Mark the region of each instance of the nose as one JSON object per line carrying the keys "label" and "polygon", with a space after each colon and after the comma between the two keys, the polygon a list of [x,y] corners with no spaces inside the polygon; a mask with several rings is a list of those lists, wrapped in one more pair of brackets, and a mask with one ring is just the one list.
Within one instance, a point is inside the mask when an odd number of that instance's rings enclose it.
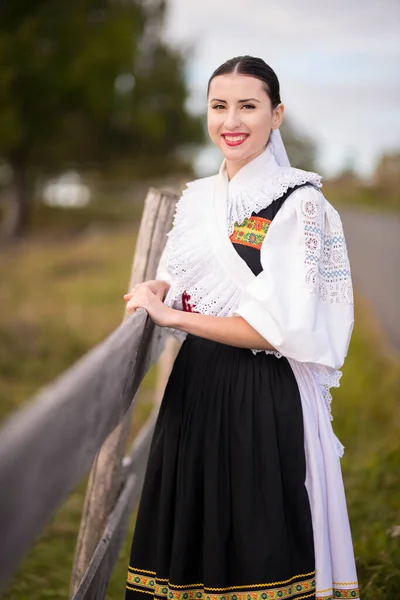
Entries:
{"label": "nose", "polygon": [[232,131],[233,131],[238,128],[241,122],[240,120],[240,116],[238,112],[235,108],[233,108],[227,112],[225,122],[225,126],[227,130]]}

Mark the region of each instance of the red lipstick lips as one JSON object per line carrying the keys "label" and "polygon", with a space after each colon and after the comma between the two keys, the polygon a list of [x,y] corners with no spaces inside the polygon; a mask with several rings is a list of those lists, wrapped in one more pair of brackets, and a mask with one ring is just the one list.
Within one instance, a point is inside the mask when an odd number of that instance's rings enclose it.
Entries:
{"label": "red lipstick lips", "polygon": [[239,133],[226,133],[222,134],[222,136],[226,144],[231,147],[241,145],[249,136],[249,134],[245,133],[237,132]]}

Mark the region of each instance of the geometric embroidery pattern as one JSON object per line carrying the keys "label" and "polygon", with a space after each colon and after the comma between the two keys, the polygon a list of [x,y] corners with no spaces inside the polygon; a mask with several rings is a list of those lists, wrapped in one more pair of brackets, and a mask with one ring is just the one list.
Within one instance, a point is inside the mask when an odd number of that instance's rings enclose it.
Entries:
{"label": "geometric embroidery pattern", "polygon": [[359,595],[359,588],[347,589],[343,589],[333,588],[333,595],[325,596],[316,596],[315,600],[335,600],[348,599],[359,600],[360,596]]}
{"label": "geometric embroidery pattern", "polygon": [[244,219],[241,224],[235,223],[233,232],[230,236],[231,242],[251,247],[260,250],[263,242],[268,230],[271,221],[260,217],[252,216],[250,218]]}
{"label": "geometric embroidery pattern", "polygon": [[303,199],[301,203],[300,214],[303,222],[305,250],[305,283],[315,288],[323,301],[328,301],[332,303],[342,303],[353,304],[354,302],[350,268],[346,244],[340,217],[337,211],[330,204],[325,204],[326,208],[324,213],[322,201],[317,202],[313,199]]}
{"label": "geometric embroidery pattern", "polygon": [[157,578],[155,572],[140,570],[129,567],[127,582],[127,589],[151,595],[156,598],[168,600],[276,600],[287,599],[300,600],[307,598],[315,598],[315,572],[295,576],[287,580],[262,584],[253,584],[237,586],[226,588],[207,588],[201,582],[188,585],[174,585],[166,579]]}

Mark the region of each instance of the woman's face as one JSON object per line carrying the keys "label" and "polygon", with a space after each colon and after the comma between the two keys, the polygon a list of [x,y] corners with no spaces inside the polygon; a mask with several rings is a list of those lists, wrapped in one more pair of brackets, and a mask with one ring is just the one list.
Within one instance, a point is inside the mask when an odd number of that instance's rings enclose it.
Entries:
{"label": "woman's face", "polygon": [[271,130],[279,127],[282,121],[284,107],[282,103],[273,111],[270,99],[264,89],[262,81],[255,77],[238,74],[219,75],[211,81],[208,99],[208,130],[211,140],[222,152],[225,158],[229,178],[233,177],[242,167],[263,152],[270,135]]}

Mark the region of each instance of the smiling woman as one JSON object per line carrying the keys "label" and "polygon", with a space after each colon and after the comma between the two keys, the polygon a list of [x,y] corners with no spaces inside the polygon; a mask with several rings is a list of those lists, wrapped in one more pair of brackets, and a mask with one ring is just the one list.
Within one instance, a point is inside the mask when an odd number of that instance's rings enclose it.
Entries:
{"label": "smiling woman", "polygon": [[[219,147],[226,159],[228,176],[232,178],[243,166],[258,156],[265,150],[270,132],[280,127],[283,118],[284,106],[280,101],[278,81],[274,72],[266,65],[262,79],[258,78],[259,70],[249,61],[247,67],[242,63],[242,69],[238,70],[230,60],[215,71],[210,81],[208,93],[208,131],[211,139],[215,145]],[[270,93],[271,88],[278,91],[274,94]],[[245,68],[246,74],[241,73]]]}
{"label": "smiling woman", "polygon": [[226,157],[217,175],[190,183],[178,203],[173,226],[155,280],[138,285],[126,297],[129,313],[143,306],[155,322],[183,341],[163,397],[153,441],[133,540],[125,599],[147,600],[148,595],[167,600],[238,600],[359,598],[356,573],[339,458],[344,450],[331,429],[329,388],[338,384],[353,328],[353,295],[350,269],[340,216],[321,193],[320,175],[290,167],[279,129],[284,113],[277,76],[263,60],[246,56],[232,59],[217,69],[210,79],[208,99],[208,128],[211,139]]}

